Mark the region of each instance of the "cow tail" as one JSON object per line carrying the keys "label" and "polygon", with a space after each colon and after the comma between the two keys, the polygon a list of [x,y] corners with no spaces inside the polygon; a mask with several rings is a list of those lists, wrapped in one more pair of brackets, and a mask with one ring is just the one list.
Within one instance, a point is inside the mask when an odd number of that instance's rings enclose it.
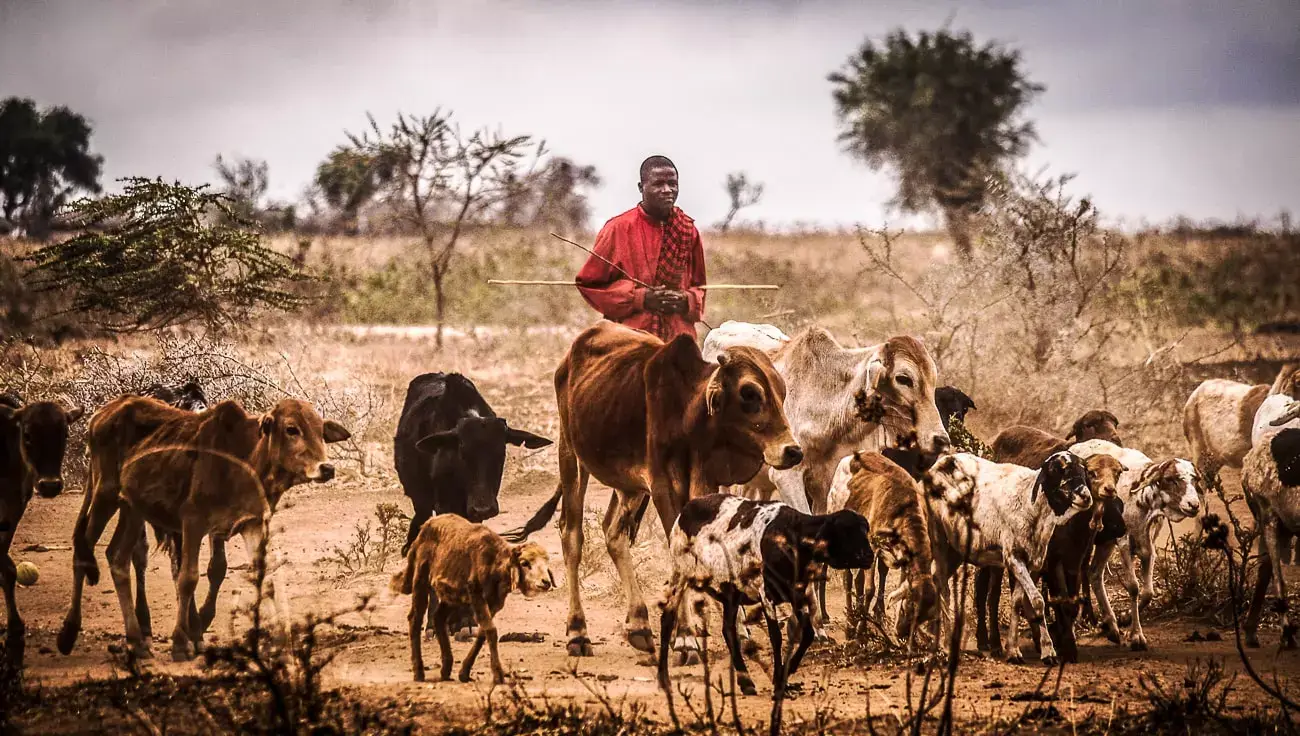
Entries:
{"label": "cow tail", "polygon": [[526,540],[529,535],[545,527],[554,515],[562,497],[563,487],[558,485],[556,491],[522,527],[503,533],[502,537],[512,543],[520,543]]}

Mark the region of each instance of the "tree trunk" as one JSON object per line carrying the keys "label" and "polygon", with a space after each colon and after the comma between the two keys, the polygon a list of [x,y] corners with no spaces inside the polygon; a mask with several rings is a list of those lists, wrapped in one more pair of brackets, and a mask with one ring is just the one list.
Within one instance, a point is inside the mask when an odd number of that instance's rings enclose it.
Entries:
{"label": "tree trunk", "polygon": [[436,338],[436,347],[440,350],[443,346],[443,339],[445,316],[445,298],[443,286],[444,272],[436,266],[433,267],[433,279],[435,292],[436,308],[436,321],[437,325]]}
{"label": "tree trunk", "polygon": [[946,208],[944,212],[947,230],[953,242],[956,251],[963,260],[969,261],[973,255],[973,241],[970,230],[970,214],[959,208]]}

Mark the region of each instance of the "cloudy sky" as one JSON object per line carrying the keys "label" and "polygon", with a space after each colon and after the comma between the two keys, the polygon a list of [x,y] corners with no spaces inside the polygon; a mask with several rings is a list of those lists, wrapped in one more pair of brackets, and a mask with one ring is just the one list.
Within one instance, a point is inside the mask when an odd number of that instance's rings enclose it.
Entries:
{"label": "cloudy sky", "polygon": [[106,179],[135,174],[209,182],[216,153],[267,159],[272,197],[294,199],[302,192],[319,160],[372,113],[385,124],[398,112],[452,111],[464,126],[488,125],[545,138],[553,151],[596,166],[606,182],[593,196],[596,224],[636,203],[636,166],[649,153],[665,153],[677,161],[684,186],[679,204],[703,223],[714,223],[727,209],[722,182],[727,171],[744,170],[767,185],[764,201],[745,214],[778,225],[900,222],[885,205],[892,193],[888,174],[872,172],[840,151],[827,74],[840,67],[862,41],[897,27],[916,29],[951,25],[1021,49],[1031,77],[1048,87],[1031,110],[1041,138],[1026,167],[1078,173],[1074,189],[1092,194],[1112,222],[1159,222],[1179,214],[1224,220],[1300,209],[1300,3],[1295,0],[987,1],[731,0],[684,2],[617,0],[478,1],[394,0],[0,0],[0,95],[21,95],[84,112],[95,123],[94,147],[106,157]]}

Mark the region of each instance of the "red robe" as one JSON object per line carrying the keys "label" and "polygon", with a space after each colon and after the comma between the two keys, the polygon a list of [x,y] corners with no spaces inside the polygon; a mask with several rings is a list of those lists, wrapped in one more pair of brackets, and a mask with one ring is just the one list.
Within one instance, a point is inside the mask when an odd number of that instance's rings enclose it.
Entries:
{"label": "red robe", "polygon": [[[645,283],[685,291],[688,303],[687,313],[662,316],[662,338],[666,343],[682,333],[696,337],[695,323],[700,320],[704,309],[705,291],[699,287],[706,283],[705,262],[699,231],[691,224],[690,265],[677,283],[655,283],[665,226],[650,218],[638,205],[605,222],[597,237],[593,250],[616,264],[628,274]],[[607,319],[635,328],[653,332],[653,314],[643,308],[646,288],[635,284],[619,271],[595,256],[590,256],[575,280],[584,299]]]}

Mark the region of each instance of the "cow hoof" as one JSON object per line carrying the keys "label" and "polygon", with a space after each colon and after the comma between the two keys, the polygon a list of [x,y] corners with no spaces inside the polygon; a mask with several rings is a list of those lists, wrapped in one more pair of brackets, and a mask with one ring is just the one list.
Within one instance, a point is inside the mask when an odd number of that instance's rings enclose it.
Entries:
{"label": "cow hoof", "polygon": [[1057,666],[1060,662],[1059,657],[1052,655],[1042,656],[1041,660],[1043,664],[1048,667],[1052,667]]}
{"label": "cow hoof", "polygon": [[589,639],[584,636],[571,638],[567,646],[568,655],[575,657],[590,657],[595,655]]}
{"label": "cow hoof", "polygon": [[1253,634],[1247,634],[1244,640],[1245,646],[1249,648],[1260,648],[1260,642],[1257,636]]}
{"label": "cow hoof", "polygon": [[66,655],[70,654],[75,646],[80,630],[80,626],[65,622],[57,636],[57,647],[61,654]]}
{"label": "cow hoof", "polygon": [[1004,648],[998,645],[994,645],[989,649],[989,653],[992,658],[1000,659],[1005,657],[1005,653]]}
{"label": "cow hoof", "polygon": [[459,681],[463,683],[467,683],[471,681],[470,673],[466,672],[461,672],[458,677]]}
{"label": "cow hoof", "polygon": [[1008,656],[1006,660],[1008,664],[1017,665],[1023,665],[1024,661],[1023,654],[1017,653],[1012,655]]}
{"label": "cow hoof", "polygon": [[413,672],[413,681],[418,682],[424,682],[426,679],[425,672],[421,669]]}
{"label": "cow hoof", "polygon": [[629,644],[635,649],[642,652],[653,654],[655,651],[653,636],[649,629],[639,629],[627,632],[626,637]]}
{"label": "cow hoof", "polygon": [[702,661],[699,652],[694,649],[677,649],[678,656],[676,666],[692,666],[700,664]]}
{"label": "cow hoof", "polygon": [[1143,652],[1148,651],[1148,645],[1144,636],[1134,637],[1130,644],[1131,651],[1138,652]]}
{"label": "cow hoof", "polygon": [[747,677],[742,676],[738,678],[738,684],[743,695],[749,696],[753,696],[757,694],[756,689],[751,679]]}
{"label": "cow hoof", "polygon": [[193,647],[187,642],[174,642],[172,648],[172,660],[175,662],[186,662],[192,660],[195,655]]}
{"label": "cow hoof", "polygon": [[1118,630],[1107,629],[1103,633],[1106,639],[1115,644],[1119,644],[1122,643],[1122,636]]}

